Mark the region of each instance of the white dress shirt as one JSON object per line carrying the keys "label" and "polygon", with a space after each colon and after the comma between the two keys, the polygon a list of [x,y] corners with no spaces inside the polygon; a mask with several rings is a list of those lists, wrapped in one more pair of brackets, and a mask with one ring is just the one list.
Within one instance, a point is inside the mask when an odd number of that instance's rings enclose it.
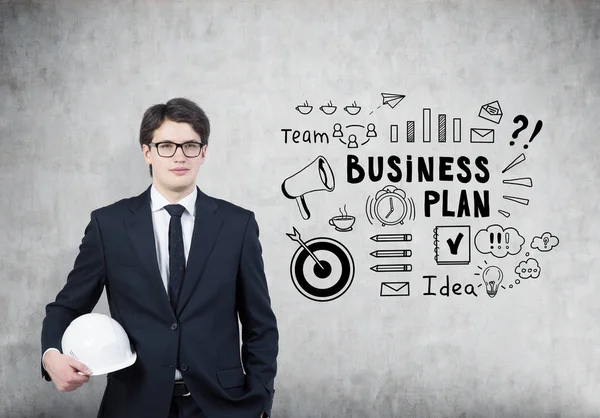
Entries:
{"label": "white dress shirt", "polygon": [[[153,183],[151,190],[152,212],[155,240],[159,269],[165,289],[168,295],[169,263],[169,225],[171,217],[164,207],[165,206],[171,204],[156,188]],[[187,209],[183,212],[181,219],[185,259],[187,263],[192,237],[195,218],[195,205],[197,193],[197,189],[195,186],[193,192],[177,202]],[[180,371],[175,369],[175,380],[182,379]]]}
{"label": "white dress shirt", "polygon": [[[154,184],[151,185],[151,204],[152,218],[155,240],[155,244],[159,269],[165,290],[168,295],[169,265],[169,226],[171,215],[163,208],[167,205],[171,204],[156,188]],[[193,191],[177,203],[182,205],[186,209],[183,213],[181,219],[185,259],[187,264],[191,243],[195,219],[195,204],[197,196],[197,189],[195,186]],[[175,369],[175,380],[183,379],[180,371]],[[60,351],[55,348],[49,348],[43,354],[42,359],[47,352],[51,350]],[[42,360],[42,365],[45,367]]]}

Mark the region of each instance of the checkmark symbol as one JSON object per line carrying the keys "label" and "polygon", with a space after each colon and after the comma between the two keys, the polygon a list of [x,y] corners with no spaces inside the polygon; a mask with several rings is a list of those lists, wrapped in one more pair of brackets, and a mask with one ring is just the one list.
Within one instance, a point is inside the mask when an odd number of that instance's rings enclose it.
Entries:
{"label": "checkmark symbol", "polygon": [[462,232],[460,233],[459,233],[454,242],[450,239],[447,239],[447,243],[449,247],[450,251],[452,255],[457,255],[459,246],[461,241],[463,237],[464,236]]}

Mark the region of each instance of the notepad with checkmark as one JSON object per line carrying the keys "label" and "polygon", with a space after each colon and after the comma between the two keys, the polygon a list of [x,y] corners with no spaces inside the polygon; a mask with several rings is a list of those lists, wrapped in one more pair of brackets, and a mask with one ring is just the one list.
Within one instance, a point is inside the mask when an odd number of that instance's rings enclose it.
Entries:
{"label": "notepad with checkmark", "polygon": [[464,226],[436,226],[433,231],[434,235],[434,259],[438,265],[465,265],[470,263],[470,249],[471,247],[470,226]]}

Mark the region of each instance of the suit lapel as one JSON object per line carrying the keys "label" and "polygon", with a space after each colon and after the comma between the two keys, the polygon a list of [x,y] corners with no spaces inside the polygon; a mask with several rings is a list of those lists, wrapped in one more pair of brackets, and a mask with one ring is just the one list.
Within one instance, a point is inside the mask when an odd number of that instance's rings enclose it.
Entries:
{"label": "suit lapel", "polygon": [[[177,318],[188,302],[201,276],[223,222],[222,216],[217,210],[218,206],[215,200],[204,193],[197,187],[197,194],[195,205],[196,211],[191,245],[177,309]],[[160,302],[161,309],[173,314],[168,295],[163,284],[158,264],[151,208],[150,185],[145,191],[134,199],[130,207],[132,215],[124,221],[133,246],[149,275],[149,286],[152,286]]]}
{"label": "suit lapel", "polygon": [[135,198],[130,207],[132,215],[125,220],[125,225],[130,237],[133,246],[149,275],[148,285],[152,287],[160,303],[158,306],[168,314],[173,315],[168,295],[163,284],[158,264],[151,209],[150,186],[140,195]]}
{"label": "suit lapel", "polygon": [[181,312],[188,302],[196,287],[202,275],[207,261],[223,223],[223,219],[221,213],[217,211],[218,206],[215,200],[204,193],[197,187],[197,197],[195,205],[196,211],[192,239],[185,272],[178,304],[177,314],[178,318]]}

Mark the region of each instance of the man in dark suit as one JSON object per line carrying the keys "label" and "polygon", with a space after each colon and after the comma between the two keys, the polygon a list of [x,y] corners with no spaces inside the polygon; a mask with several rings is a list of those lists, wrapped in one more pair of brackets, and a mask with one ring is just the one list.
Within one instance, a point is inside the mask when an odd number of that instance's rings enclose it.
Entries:
{"label": "man in dark suit", "polygon": [[[111,316],[123,326],[137,355],[137,361],[129,367],[110,373],[97,417],[112,418],[248,418],[271,417],[279,338],[276,318],[272,310],[264,269],[258,226],[253,212],[204,193],[196,184],[197,174],[206,157],[210,126],[204,111],[189,99],[177,98],[145,110],[140,130],[140,143],[153,180],[152,185],[141,194],[92,211],[73,268],[55,301],[47,305],[41,333],[42,356],[41,365],[42,376],[63,392],[75,390],[89,380],[91,370],[70,355],[62,354],[61,337],[72,320],[92,311],[105,287]],[[238,320],[241,324],[241,353]]]}

